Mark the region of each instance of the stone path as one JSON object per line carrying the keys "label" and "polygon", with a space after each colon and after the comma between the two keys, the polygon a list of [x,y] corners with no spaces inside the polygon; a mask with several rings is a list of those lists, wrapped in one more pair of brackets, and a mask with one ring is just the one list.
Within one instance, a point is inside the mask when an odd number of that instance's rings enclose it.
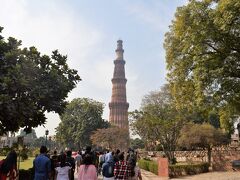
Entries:
{"label": "stone path", "polygon": [[159,177],[152,173],[148,171],[146,171],[142,169],[141,168],[141,172],[143,180],[161,180],[159,179],[163,180],[165,179]]}
{"label": "stone path", "polygon": [[[192,176],[188,176],[177,178],[173,178],[170,180],[240,180],[240,172],[208,172],[210,173],[205,173],[197,175]],[[167,178],[161,178],[150,172],[143,170],[141,170],[143,178],[143,180],[160,180],[164,180]]]}
{"label": "stone path", "polygon": [[192,176],[188,176],[180,178],[176,178],[172,180],[240,180],[240,172],[208,172],[210,173],[205,173],[197,175]]}
{"label": "stone path", "polygon": [[[205,173],[197,175],[192,176],[188,176],[177,178],[173,178],[170,180],[240,180],[240,172],[208,172],[210,173]],[[143,180],[167,180],[167,178],[161,178],[150,172],[149,171],[141,170],[142,174]],[[102,180],[103,179],[102,176],[99,176],[98,180]],[[77,176],[75,173],[75,180],[77,180]]]}

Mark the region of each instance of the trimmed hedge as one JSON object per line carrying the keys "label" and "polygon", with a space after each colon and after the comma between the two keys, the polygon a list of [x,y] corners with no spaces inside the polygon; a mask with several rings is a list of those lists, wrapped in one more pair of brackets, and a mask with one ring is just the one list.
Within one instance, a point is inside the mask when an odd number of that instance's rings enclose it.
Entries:
{"label": "trimmed hedge", "polygon": [[209,164],[207,163],[202,163],[198,164],[194,164],[180,165],[169,165],[169,176],[171,177],[175,177],[187,175],[192,175],[197,174],[204,173],[209,171]]}
{"label": "trimmed hedge", "polygon": [[[208,172],[209,164],[207,163],[199,163],[201,164],[196,164],[178,165],[169,165],[169,176],[172,177],[177,177],[187,175],[192,175],[201,173]],[[142,169],[149,171],[157,175],[158,175],[158,166],[157,162],[148,160],[146,160],[142,159],[138,161],[138,166]]]}
{"label": "trimmed hedge", "polygon": [[148,160],[146,160],[142,159],[138,161],[138,166],[142,169],[147,170],[145,171],[149,171],[157,175],[158,175],[158,166],[157,162]]}

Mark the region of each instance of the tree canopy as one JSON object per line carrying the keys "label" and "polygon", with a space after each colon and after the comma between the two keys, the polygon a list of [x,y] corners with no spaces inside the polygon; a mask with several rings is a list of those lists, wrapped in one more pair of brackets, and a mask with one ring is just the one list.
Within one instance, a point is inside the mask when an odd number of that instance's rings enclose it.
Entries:
{"label": "tree canopy", "polygon": [[[227,131],[231,131],[231,115],[235,114],[239,115],[240,105],[240,30],[240,4],[239,0],[192,0],[186,5],[178,8],[169,31],[166,35],[164,46],[166,50],[166,55],[168,74],[168,80],[171,86],[171,90],[176,102],[178,108],[184,108],[192,110],[197,107],[201,107],[202,111],[210,111],[214,108],[217,108],[219,112],[218,115],[225,115],[220,120],[222,127],[228,127]],[[224,112],[226,108],[228,112]],[[223,119],[227,117],[229,119]]]}
{"label": "tree canopy", "polygon": [[64,112],[60,117],[61,121],[57,128],[56,129],[56,135],[58,142],[60,142],[71,148],[81,148],[91,144],[91,142],[90,137],[93,132],[94,131],[101,128],[105,128],[109,126],[108,122],[104,121],[102,117],[103,111],[103,107],[104,107],[103,103],[87,98],[76,98],[78,99],[73,99],[66,107],[65,111]]}
{"label": "tree canopy", "polygon": [[132,126],[134,132],[140,136],[144,141],[148,143],[152,143],[159,142],[163,150],[171,163],[175,163],[174,152],[175,148],[176,150],[177,141],[181,128],[183,125],[184,120],[180,114],[175,108],[173,104],[172,97],[169,90],[169,86],[165,84],[160,91],[151,92],[143,98],[141,108],[139,111],[137,110],[131,113],[132,122],[131,126]]}
{"label": "tree canopy", "polygon": [[200,148],[209,150],[208,151],[208,158],[209,164],[211,161],[211,151],[212,147],[226,144],[228,143],[228,139],[227,134],[222,131],[221,129],[217,129],[212,126],[213,125],[207,124],[195,124],[189,123],[182,128],[180,137],[178,140],[178,145],[192,149]]}
{"label": "tree canopy", "polygon": [[105,128],[96,130],[91,136],[92,143],[103,148],[112,149],[110,150],[116,149],[127,150],[129,143],[128,145],[129,137],[129,133],[128,129],[121,128],[117,127],[108,127],[110,128]]}
{"label": "tree canopy", "polygon": [[[10,37],[6,41],[0,34],[0,134],[6,133],[8,131],[16,132],[20,128],[25,128],[26,132],[30,132],[32,127],[36,127],[44,124],[46,120],[45,113],[51,111],[62,114],[67,103],[65,99],[70,91],[75,87],[80,78],[77,73],[77,71],[68,67],[67,62],[67,56],[61,55],[56,49],[50,57],[46,55],[41,55],[39,51],[35,47],[25,48],[21,48],[21,41],[19,41],[14,38]],[[0,33],[4,29],[0,26]]]}
{"label": "tree canopy", "polygon": [[142,139],[136,138],[134,139],[130,139],[130,147],[133,149],[143,149],[145,146],[144,141]]}

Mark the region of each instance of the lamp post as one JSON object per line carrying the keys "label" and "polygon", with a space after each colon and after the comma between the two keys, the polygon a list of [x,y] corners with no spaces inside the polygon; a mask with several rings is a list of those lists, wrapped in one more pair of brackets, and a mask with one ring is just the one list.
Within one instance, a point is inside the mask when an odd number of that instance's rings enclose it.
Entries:
{"label": "lamp post", "polygon": [[52,138],[53,137],[49,136],[49,150],[51,150],[51,145],[52,141],[51,143]]}
{"label": "lamp post", "polygon": [[45,141],[45,146],[47,146],[47,137],[49,133],[49,130],[46,130],[45,133],[46,138]]}

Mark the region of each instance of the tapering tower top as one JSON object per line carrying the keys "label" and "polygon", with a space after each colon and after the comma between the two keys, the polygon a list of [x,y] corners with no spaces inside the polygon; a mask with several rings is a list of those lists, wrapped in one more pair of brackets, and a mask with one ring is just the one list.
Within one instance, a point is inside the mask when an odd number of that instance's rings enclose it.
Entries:
{"label": "tapering tower top", "polygon": [[118,40],[117,43],[117,49],[115,50],[117,58],[115,59],[118,60],[123,60],[123,55],[124,51],[122,47],[124,47],[122,45],[123,41],[122,40]]}

